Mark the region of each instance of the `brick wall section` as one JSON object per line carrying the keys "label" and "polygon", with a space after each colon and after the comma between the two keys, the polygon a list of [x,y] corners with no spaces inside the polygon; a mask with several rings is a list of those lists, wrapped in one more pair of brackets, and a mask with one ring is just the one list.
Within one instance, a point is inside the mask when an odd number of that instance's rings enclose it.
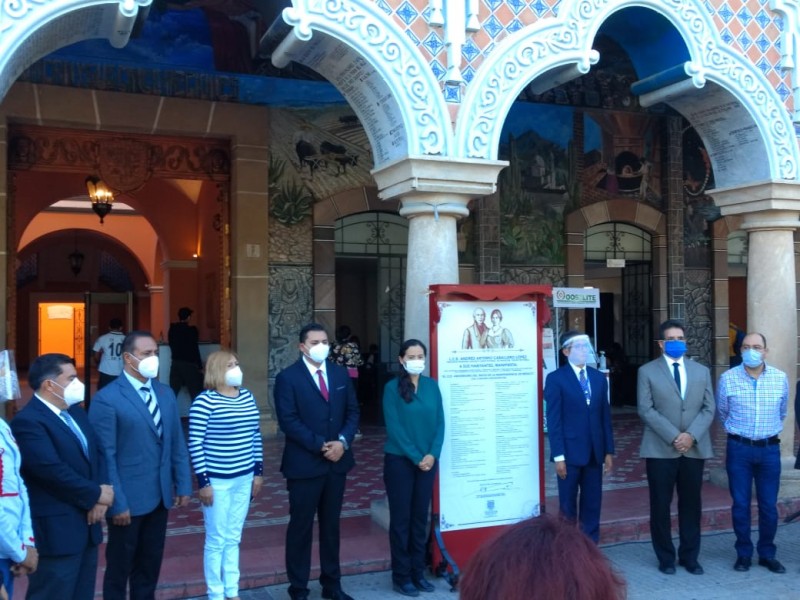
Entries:
{"label": "brick wall section", "polygon": [[667,218],[667,236],[668,314],[670,318],[682,319],[686,318],[685,301],[684,248],[684,218],[682,133],[682,118],[677,117],[666,119],[665,127],[666,131],[667,161],[666,167],[667,185],[662,187],[662,195],[664,199]]}

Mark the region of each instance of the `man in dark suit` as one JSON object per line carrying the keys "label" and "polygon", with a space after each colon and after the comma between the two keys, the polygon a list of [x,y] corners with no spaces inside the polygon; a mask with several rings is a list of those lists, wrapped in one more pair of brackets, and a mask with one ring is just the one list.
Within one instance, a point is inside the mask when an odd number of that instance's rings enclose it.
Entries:
{"label": "man in dark suit", "polygon": [[679,535],[678,562],[691,574],[703,574],[704,570],[698,561],[700,547],[702,506],[701,495],[704,460],[713,456],[709,430],[715,414],[715,405],[709,369],[694,361],[685,359],[686,346],[683,326],[680,321],[668,320],[660,325],[659,345],[664,355],[639,367],[637,393],[638,413],[645,424],[640,455],[645,458],[650,500],[650,526],[652,542],[662,574],[675,574],[675,550],[671,534],[671,504],[674,492],[677,487]]}
{"label": "man in dark suit", "polygon": [[555,462],[559,495],[560,513],[570,520],[579,520],[582,531],[596,543],[599,541],[599,526],[601,507],[603,473],[612,469],[614,445],[606,377],[596,369],[586,366],[592,351],[589,337],[574,330],[562,335],[560,345],[567,360],[566,364],[548,375],[544,390],[547,412],[548,435],[551,452],[551,460]]}
{"label": "man in dark suit", "polygon": [[57,598],[77,600],[92,600],[94,596],[99,544],[102,540],[102,520],[114,497],[106,466],[106,459],[95,432],[82,408],[76,405],[84,399],[84,385],[79,380],[71,358],[62,354],[46,354],[35,359],[29,370],[29,383],[36,393],[12,421],[11,426],[22,456],[22,473],[28,488],[33,526],[39,557],[38,570],[30,575],[27,598],[46,600]]}
{"label": "man in dark suit", "polygon": [[286,538],[286,565],[289,582],[289,595],[295,600],[306,600],[310,594],[307,586],[310,573],[314,516],[318,517],[322,597],[331,600],[353,600],[340,587],[341,574],[339,558],[340,536],[340,517],[347,472],[355,465],[351,446],[358,427],[359,410],[355,393],[346,370],[327,360],[329,349],[327,332],[320,324],[312,323],[302,329],[299,336],[301,359],[277,374],[274,390],[275,406],[279,425],[285,436],[281,470],[287,481],[290,509],[290,518]]}
{"label": "man in dark suit", "polygon": [[110,477],[116,496],[109,512],[108,528],[109,534],[103,592],[106,599],[124,599],[129,586],[131,600],[153,599],[162,561],[166,532],[168,508],[187,506],[192,489],[186,444],[180,421],[175,395],[169,387],[158,382],[158,345],[149,332],[135,331],[127,335],[122,346],[124,368],[122,374],[93,397],[89,418],[99,436],[106,452]]}

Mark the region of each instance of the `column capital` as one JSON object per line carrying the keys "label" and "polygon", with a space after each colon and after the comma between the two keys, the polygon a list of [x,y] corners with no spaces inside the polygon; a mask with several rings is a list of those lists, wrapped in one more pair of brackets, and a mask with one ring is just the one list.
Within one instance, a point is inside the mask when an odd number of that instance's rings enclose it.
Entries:
{"label": "column capital", "polygon": [[793,231],[800,228],[800,209],[798,210],[767,210],[745,214],[740,229],[750,232],[757,231],[782,230],[788,230]]}
{"label": "column capital", "polygon": [[733,215],[757,213],[784,213],[787,217],[790,212],[795,214],[795,221],[800,210],[800,181],[788,180],[771,180],[744,186],[710,190],[708,194],[713,197],[716,205],[720,207],[722,215]]}
{"label": "column capital", "polygon": [[450,203],[456,200],[465,205],[474,198],[490,195],[496,191],[498,173],[508,165],[508,161],[495,161],[476,159],[456,159],[438,156],[417,156],[403,158],[377,167],[371,172],[379,189],[379,197],[383,200],[390,200],[398,198],[436,203],[438,199],[447,198]]}

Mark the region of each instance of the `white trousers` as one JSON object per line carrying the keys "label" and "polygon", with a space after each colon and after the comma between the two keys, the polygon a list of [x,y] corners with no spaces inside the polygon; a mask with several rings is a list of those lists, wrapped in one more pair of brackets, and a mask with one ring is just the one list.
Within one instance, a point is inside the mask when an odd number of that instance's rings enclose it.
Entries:
{"label": "white trousers", "polygon": [[213,490],[213,505],[202,507],[206,532],[204,550],[204,573],[209,600],[222,600],[239,596],[239,548],[244,522],[248,511],[252,489],[253,473],[245,475],[229,479],[217,478],[210,479]]}

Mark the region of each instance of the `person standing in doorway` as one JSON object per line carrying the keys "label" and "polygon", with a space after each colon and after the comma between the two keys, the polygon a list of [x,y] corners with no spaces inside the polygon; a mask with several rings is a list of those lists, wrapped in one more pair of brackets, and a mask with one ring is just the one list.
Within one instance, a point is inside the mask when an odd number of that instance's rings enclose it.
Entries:
{"label": "person standing in doorway", "polygon": [[149,332],[135,331],[128,334],[123,341],[122,352],[124,367],[121,375],[95,395],[89,413],[89,420],[99,436],[106,455],[110,479],[114,489],[114,501],[108,512],[108,542],[106,548],[106,568],[103,585],[103,594],[105,599],[123,599],[130,590],[130,600],[152,600],[155,595],[163,556],[169,508],[187,506],[192,489],[188,454],[175,397],[170,388],[158,382],[159,359],[157,342]]}
{"label": "person standing in doorway", "polygon": [[93,347],[94,359],[98,364],[98,368],[99,378],[97,387],[98,391],[118,377],[122,371],[122,354],[121,349],[124,336],[122,330],[123,324],[121,319],[117,318],[112,318],[109,323],[109,332],[97,338]]}
{"label": "person standing in doorway", "polygon": [[197,327],[189,324],[193,311],[188,307],[181,307],[178,311],[178,322],[171,323],[168,333],[168,340],[171,352],[171,363],[169,379],[170,386],[177,398],[182,386],[186,386],[192,400],[203,390],[203,383],[202,362],[199,350],[199,333]]}
{"label": "person standing in doorway", "polygon": [[774,573],[786,573],[786,568],[775,558],[776,547],[774,540],[778,523],[777,501],[781,474],[780,441],[779,436],[787,413],[788,397],[788,379],[785,373],[765,363],[768,350],[765,337],[759,333],[747,333],[741,344],[742,364],[721,374],[717,391],[717,408],[719,417],[727,432],[726,467],[732,501],[732,521],[736,537],[735,548],[738,556],[733,569],[743,572],[750,569],[754,547],[751,538],[751,501],[753,484],[755,483],[759,518],[758,563]]}
{"label": "person standing in doorway", "polygon": [[36,573],[31,575],[26,598],[30,600],[50,600],[54,598],[69,600],[92,600],[95,595],[95,584],[98,561],[98,547],[103,537],[102,522],[114,496],[107,469],[106,457],[96,434],[80,404],[84,399],[84,385],[78,378],[72,358],[63,354],[51,353],[40,356],[33,361],[28,372],[29,382],[36,393],[13,420],[11,426],[22,454],[22,473],[28,485],[34,534],[38,541],[39,563]]}
{"label": "person standing in doorway", "polygon": [[678,516],[680,543],[677,551],[679,564],[692,574],[699,575],[705,573],[698,560],[701,539],[702,488],[704,460],[713,456],[709,430],[714,418],[715,406],[710,373],[705,366],[685,358],[686,344],[683,324],[676,320],[667,320],[661,324],[658,344],[662,351],[662,356],[643,365],[638,372],[637,396],[638,414],[645,424],[640,455],[645,458],[650,500],[650,526],[652,542],[661,573],[675,574],[675,550],[671,534],[671,503],[676,488],[678,496]]}
{"label": "person standing in doorway", "polygon": [[550,442],[551,458],[555,463],[559,496],[560,513],[569,520],[578,521],[583,532],[598,544],[603,474],[610,471],[613,464],[614,444],[606,376],[586,364],[593,353],[589,337],[577,331],[570,331],[561,336],[560,345],[568,363],[548,375],[544,390],[547,412],[548,437]]}
{"label": "person standing in doorway", "polygon": [[328,360],[330,348],[326,331],[322,325],[311,323],[302,328],[299,335],[299,347],[302,357],[277,375],[274,390],[276,417],[286,440],[280,469],[287,481],[290,517],[286,535],[285,555],[290,597],[294,600],[307,600],[309,596],[308,581],[310,572],[314,519],[318,518],[322,597],[329,600],[353,600],[341,589],[340,548],[340,519],[347,474],[355,464],[351,446],[358,428],[359,410],[355,392],[346,370]]}
{"label": "person standing in doorway", "polygon": [[400,376],[387,383],[384,389],[383,406],[386,425],[386,442],[384,446],[384,478],[390,514],[389,534],[391,554],[393,589],[400,594],[413,597],[419,595],[419,591],[432,592],[436,588],[424,578],[426,545],[429,534],[427,527],[434,482],[444,439],[444,414],[441,394],[436,381],[421,374],[425,367],[426,347],[420,340],[410,339],[401,344],[398,359],[402,369]]}

